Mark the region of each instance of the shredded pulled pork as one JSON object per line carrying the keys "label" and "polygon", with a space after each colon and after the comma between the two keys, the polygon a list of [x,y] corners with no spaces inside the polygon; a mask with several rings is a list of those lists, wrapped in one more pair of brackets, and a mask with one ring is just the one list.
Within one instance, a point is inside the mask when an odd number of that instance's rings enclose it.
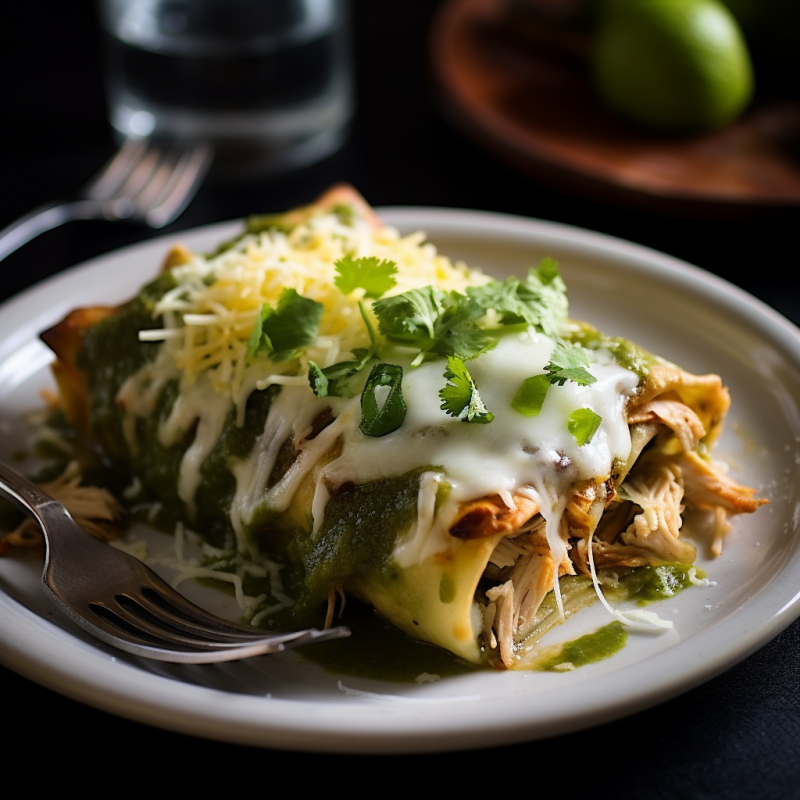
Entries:
{"label": "shredded pulled pork", "polygon": [[671,428],[681,445],[684,452],[691,452],[706,432],[702,422],[693,410],[680,401],[658,399],[649,402],[637,409],[635,413],[629,415],[629,423],[639,423],[655,421],[659,421]]}
{"label": "shredded pulled pork", "polygon": [[[559,576],[578,573],[590,576],[589,541],[596,569],[631,568],[667,562],[694,563],[697,548],[680,536],[685,508],[711,512],[712,555],[720,555],[723,539],[731,528],[727,520],[731,514],[752,512],[768,500],[754,497],[755,489],[737,483],[726,474],[723,466],[684,448],[684,439],[694,447],[704,431],[697,417],[676,408],[680,403],[654,401],[641,407],[641,422],[656,421],[669,427],[682,445],[678,452],[667,456],[658,450],[644,454],[616,492],[607,499],[608,504],[593,532],[593,513],[603,498],[597,487],[590,484],[575,492],[562,517],[563,534],[570,538],[569,566],[559,565]],[[553,583],[554,564],[546,538],[544,519],[538,514],[524,529],[499,540],[483,576],[498,584],[484,592],[488,601],[484,613],[483,636],[486,647],[499,653],[502,664],[511,667],[523,642],[533,633],[532,620]]]}
{"label": "shredded pulled pork", "polygon": [[[513,663],[516,644],[522,641],[530,634],[536,613],[545,597],[553,586],[555,563],[547,540],[545,519],[538,515],[532,529],[516,536],[501,539],[491,557],[486,576],[504,582],[486,591],[486,596],[489,601],[484,614],[484,640],[490,649],[499,649],[501,660],[507,667]],[[568,558],[558,566],[559,576],[575,573],[571,562]]]}
{"label": "shredded pulled pork", "polygon": [[[53,481],[39,484],[41,489],[66,507],[77,524],[94,537],[101,540],[117,539],[122,511],[120,504],[107,490],[98,487],[81,485],[83,478],[78,462],[72,460],[61,475]],[[37,523],[31,519],[27,519],[14,530],[0,538],[0,554],[10,547],[22,547],[37,548],[43,544],[42,535]]]}
{"label": "shredded pulled pork", "polygon": [[707,509],[722,507],[731,513],[751,513],[768,501],[762,498],[755,498],[755,489],[738,483],[726,474],[722,465],[704,459],[696,453],[692,452],[681,455],[676,461],[683,475],[686,502],[696,508]]}

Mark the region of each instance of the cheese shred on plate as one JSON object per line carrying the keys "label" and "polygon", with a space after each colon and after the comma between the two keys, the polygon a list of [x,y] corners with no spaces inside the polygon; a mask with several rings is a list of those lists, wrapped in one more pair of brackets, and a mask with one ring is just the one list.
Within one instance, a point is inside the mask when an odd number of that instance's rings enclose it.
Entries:
{"label": "cheese shred on plate", "polygon": [[[370,604],[408,635],[438,645],[473,663],[519,668],[546,630],[598,597],[614,617],[632,627],[669,625],[650,612],[621,610],[614,604],[656,581],[663,596],[699,581],[693,564],[697,553],[682,528],[685,508],[704,515],[720,548],[732,515],[754,512],[765,501],[732,479],[710,454],[731,401],[718,375],[693,375],[623,339],[613,338],[569,317],[566,290],[556,262],[546,257],[524,275],[498,280],[440,254],[421,232],[406,236],[384,224],[350,186],[336,186],[312,204],[279,215],[250,217],[241,235],[206,254],[175,246],[158,275],[131,301],[119,307],[81,308],[41,336],[57,356],[53,367],[65,413],[74,426],[128,472],[166,523],[196,530],[216,558],[183,573],[185,578],[226,573],[253,624],[268,623],[280,612],[285,624],[330,624],[348,595]],[[246,595],[243,582],[256,573],[273,577],[273,595]]]}

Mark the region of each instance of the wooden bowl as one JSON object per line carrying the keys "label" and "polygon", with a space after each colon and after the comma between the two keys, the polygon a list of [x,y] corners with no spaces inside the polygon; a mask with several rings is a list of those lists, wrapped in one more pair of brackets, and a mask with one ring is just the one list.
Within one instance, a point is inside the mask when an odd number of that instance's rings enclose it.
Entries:
{"label": "wooden bowl", "polygon": [[669,136],[641,131],[609,111],[597,97],[590,82],[588,57],[591,40],[587,35],[557,26],[510,19],[506,0],[450,0],[441,7],[432,25],[430,40],[431,63],[445,112],[462,131],[511,164],[543,182],[598,199],[683,215],[731,216],[796,209],[800,204],[800,103],[787,99],[757,100],[738,121],[722,129],[693,135]]}

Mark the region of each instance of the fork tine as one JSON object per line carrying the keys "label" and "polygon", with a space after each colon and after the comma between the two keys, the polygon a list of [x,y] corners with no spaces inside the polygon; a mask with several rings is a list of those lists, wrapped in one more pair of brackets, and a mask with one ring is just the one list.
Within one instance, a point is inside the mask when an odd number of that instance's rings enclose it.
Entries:
{"label": "fork tine", "polygon": [[126,219],[132,217],[136,210],[136,198],[146,189],[154,174],[161,157],[160,150],[148,146],[137,164],[132,169],[122,184],[104,204],[104,213],[108,219]]}
{"label": "fork tine", "polygon": [[214,154],[213,148],[206,141],[198,141],[185,149],[172,173],[160,200],[145,213],[146,222],[153,228],[164,227],[181,213],[194,196],[202,180],[210,167]]}
{"label": "fork tine", "polygon": [[106,607],[97,605],[92,607],[94,623],[67,608],[70,617],[95,636],[117,648],[135,655],[166,662],[192,664],[216,663],[275,653],[318,642],[348,636],[350,632],[347,628],[334,628],[323,631],[312,629],[301,631],[293,638],[288,638],[293,634],[268,636],[252,642],[229,646],[210,646],[207,642],[201,647],[194,643],[187,647],[156,635],[150,635],[134,626]]}
{"label": "fork tine", "polygon": [[95,201],[102,201],[111,197],[127,179],[133,169],[141,160],[147,149],[147,141],[137,139],[126,139],[116,154],[86,186],[83,193],[86,198]]}
{"label": "fork tine", "polygon": [[[231,624],[229,625],[215,618],[209,619],[207,614],[197,613],[193,605],[185,601],[179,604],[167,599],[164,595],[151,589],[133,598],[129,595],[125,595],[128,599],[133,600],[142,608],[161,622],[188,633],[207,638],[214,637],[222,637],[233,642],[263,638],[265,632]],[[157,598],[155,603],[151,593]]]}
{"label": "fork tine", "polygon": [[268,635],[253,641],[215,647],[205,643],[199,647],[197,642],[190,645],[176,644],[161,631],[151,634],[140,628],[138,622],[131,623],[113,610],[98,603],[91,603],[83,614],[65,604],[57,595],[47,592],[55,603],[76,623],[95,637],[117,648],[135,655],[172,663],[201,664],[236,660],[283,651],[318,642],[350,636],[349,628],[340,627],[323,630],[311,629],[291,634]]}
{"label": "fork tine", "polygon": [[174,144],[165,150],[158,149],[151,173],[136,195],[132,197],[135,207],[135,213],[144,213],[161,201],[180,163],[185,146]]}
{"label": "fork tine", "polygon": [[[154,635],[171,642],[173,635],[187,645],[206,646],[210,640],[215,640],[214,647],[242,646],[275,639],[280,642],[299,641],[312,634],[315,640],[344,637],[349,635],[349,629],[343,626],[321,630],[314,628],[288,632],[270,632],[241,625],[208,613],[185,597],[145,564],[126,553],[124,557],[135,576],[130,576],[127,587],[120,587],[115,596],[114,608],[108,603],[91,603],[123,617],[136,628],[145,629]],[[120,613],[120,608],[125,609],[125,614]]]}
{"label": "fork tine", "polygon": [[106,609],[99,611],[99,607],[95,609],[94,619],[91,623],[87,618],[71,613],[71,617],[94,636],[119,649],[132,654],[166,662],[194,664],[223,662],[278,652],[313,641],[313,637],[306,638],[301,637],[294,641],[286,643],[272,640],[261,641],[250,644],[216,649],[212,648],[183,647],[167,640],[149,636],[128,625],[119,617]]}
{"label": "fork tine", "polygon": [[133,218],[145,222],[152,228],[164,227],[181,213],[195,194],[213,159],[213,150],[206,141],[175,142],[168,146],[152,143],[137,155],[138,161],[129,172],[126,179],[105,202],[105,215],[111,219],[122,219]]}
{"label": "fork tine", "polygon": [[138,636],[152,637],[153,642],[172,647],[178,646],[193,649],[227,649],[247,646],[259,643],[272,643],[277,647],[305,636],[309,631],[303,630],[281,633],[262,633],[256,638],[231,642],[210,639],[206,634],[190,635],[175,627],[164,628],[164,621],[160,619],[150,619],[147,610],[139,602],[139,598],[132,598],[124,595],[118,597],[113,605],[108,602],[90,604],[92,611],[113,625],[118,620],[121,627],[131,630]]}
{"label": "fork tine", "polygon": [[137,570],[138,582],[118,591],[118,595],[124,595],[138,603],[155,617],[162,620],[166,623],[190,633],[195,633],[208,636],[223,636],[235,640],[256,639],[264,637],[264,632],[228,621],[211,614],[190,601],[171,586],[156,573],[140,561],[131,561],[130,565]]}

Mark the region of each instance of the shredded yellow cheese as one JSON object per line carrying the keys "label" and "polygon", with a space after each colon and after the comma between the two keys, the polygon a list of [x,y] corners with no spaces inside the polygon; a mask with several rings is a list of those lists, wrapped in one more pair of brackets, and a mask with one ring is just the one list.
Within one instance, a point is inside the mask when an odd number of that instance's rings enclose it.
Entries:
{"label": "shredded yellow cheese", "polygon": [[[322,213],[293,228],[289,233],[273,230],[243,237],[234,247],[211,259],[195,253],[189,262],[171,269],[178,285],[163,296],[153,313],[164,318],[164,328],[141,332],[140,339],[165,342],[185,383],[194,383],[202,373],[207,373],[214,389],[230,397],[241,411],[252,390],[266,388],[272,384],[292,385],[306,380],[309,360],[325,367],[352,356],[352,349],[369,346],[369,337],[357,304],[364,296],[361,288],[345,296],[335,284],[335,262],[347,255],[356,258],[372,256],[396,262],[396,284],[387,294],[395,294],[430,285],[463,292],[466,286],[484,283],[487,277],[439,254],[421,231],[404,237],[392,226],[379,227],[355,216],[347,225],[336,214]],[[300,359],[284,362],[248,358],[247,345],[263,303],[275,307],[284,288],[293,288],[300,294],[322,304],[324,309],[317,341]]]}

